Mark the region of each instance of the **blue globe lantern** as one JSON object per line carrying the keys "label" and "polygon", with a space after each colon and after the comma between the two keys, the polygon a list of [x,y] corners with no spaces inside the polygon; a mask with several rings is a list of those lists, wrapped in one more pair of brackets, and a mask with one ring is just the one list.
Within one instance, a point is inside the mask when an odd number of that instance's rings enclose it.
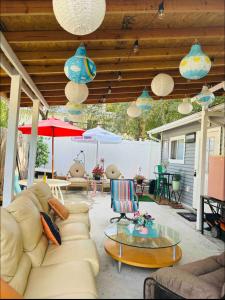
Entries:
{"label": "blue globe lantern", "polygon": [[211,61],[209,57],[202,51],[200,44],[196,43],[191,48],[190,52],[181,60],[179,68],[181,76],[187,79],[194,80],[200,79],[206,76],[210,70],[211,66]]}
{"label": "blue globe lantern", "polygon": [[195,100],[199,105],[207,107],[214,102],[215,98],[215,95],[209,90],[207,86],[203,86],[201,93],[198,94],[195,98]]}
{"label": "blue globe lantern", "polygon": [[149,94],[147,90],[148,89],[144,89],[141,95],[137,98],[136,103],[136,105],[139,109],[144,110],[150,110],[152,106],[151,102],[152,102],[153,99],[152,98]]}
{"label": "blue globe lantern", "polygon": [[81,104],[77,104],[69,102],[66,105],[66,109],[69,114],[74,116],[78,116],[82,114],[83,112],[83,105]]}
{"label": "blue globe lantern", "polygon": [[67,60],[64,67],[64,71],[67,77],[72,81],[79,84],[85,84],[92,81],[95,78],[96,74],[96,66],[94,62],[89,58],[86,55],[86,50],[84,45],[81,45],[77,50],[74,56],[73,56]]}

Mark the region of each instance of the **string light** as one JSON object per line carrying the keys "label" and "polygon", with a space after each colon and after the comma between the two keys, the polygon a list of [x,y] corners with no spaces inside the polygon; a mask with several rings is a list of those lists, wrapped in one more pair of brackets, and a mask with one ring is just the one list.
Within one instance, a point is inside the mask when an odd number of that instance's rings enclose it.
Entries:
{"label": "string light", "polygon": [[112,89],[110,85],[108,88],[108,95],[112,93]]}
{"label": "string light", "polygon": [[120,70],[118,73],[118,81],[121,81],[122,79],[122,74]]}
{"label": "string light", "polygon": [[139,44],[138,40],[136,40],[133,46],[133,51],[135,55],[139,50]]}
{"label": "string light", "polygon": [[164,4],[164,2],[162,2],[159,4],[158,13],[158,17],[159,19],[163,19],[165,15]]}

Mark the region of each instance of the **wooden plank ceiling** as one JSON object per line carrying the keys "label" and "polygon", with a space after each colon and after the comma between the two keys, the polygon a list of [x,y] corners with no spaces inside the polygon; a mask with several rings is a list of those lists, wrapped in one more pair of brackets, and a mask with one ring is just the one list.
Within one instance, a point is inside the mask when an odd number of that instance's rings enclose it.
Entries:
{"label": "wooden plank ceiling", "polygon": [[[72,35],[61,28],[54,17],[51,0],[1,0],[1,29],[16,54],[42,93],[49,105],[64,105],[67,101],[63,91],[68,80],[63,70],[66,59],[72,56],[81,42],[85,43],[89,57],[95,61],[97,68],[97,75],[93,82],[88,84],[90,93],[86,103],[119,102],[134,101],[146,85],[154,99],[160,99],[151,93],[151,79],[159,73],[164,72],[173,76],[175,83],[174,92],[164,99],[175,99],[196,95],[201,89],[203,84],[213,85],[224,80],[224,0],[188,0],[184,1],[176,0],[170,0],[164,1],[165,15],[161,20],[157,13],[160,0],[107,0],[107,12],[102,26],[92,34],[82,37]],[[196,39],[200,42],[204,51],[209,55],[213,62],[211,70],[207,77],[201,80],[189,81],[181,77],[179,73],[179,63],[183,56],[189,52],[191,46]],[[1,69],[0,84],[1,91],[9,93],[10,79]],[[26,95],[22,94],[21,106],[30,106],[31,102]],[[139,43],[139,51],[135,54],[132,47],[137,39]],[[122,73],[122,79],[118,81],[118,72]],[[111,86],[111,94],[107,93]],[[220,90],[217,95],[221,94]]]}

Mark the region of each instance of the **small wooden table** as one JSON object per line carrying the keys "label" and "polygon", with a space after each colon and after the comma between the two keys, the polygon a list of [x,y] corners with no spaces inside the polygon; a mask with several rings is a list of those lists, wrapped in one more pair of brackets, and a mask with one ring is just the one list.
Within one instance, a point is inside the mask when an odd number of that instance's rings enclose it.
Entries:
{"label": "small wooden table", "polygon": [[[46,183],[50,186],[51,189],[54,196],[58,199],[64,204],[64,200],[63,195],[61,189],[61,187],[65,187],[71,184],[72,183],[66,180],[54,179],[47,179]],[[27,186],[27,179],[23,180],[21,180],[20,179],[19,184],[23,186]],[[35,179],[33,184],[43,182],[43,179]]]}

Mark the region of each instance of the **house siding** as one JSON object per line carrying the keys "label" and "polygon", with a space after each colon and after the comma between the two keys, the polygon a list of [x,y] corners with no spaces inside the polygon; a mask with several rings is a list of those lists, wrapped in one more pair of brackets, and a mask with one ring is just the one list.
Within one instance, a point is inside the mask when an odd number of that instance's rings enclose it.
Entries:
{"label": "house siding", "polygon": [[[185,146],[185,153],[184,164],[170,163],[167,168],[168,172],[181,174],[182,178],[181,182],[181,186],[182,192],[181,201],[185,204],[192,207],[193,199],[194,174],[195,168],[195,149],[196,143],[186,143]],[[162,161],[169,161],[169,142],[170,138],[187,134],[195,132],[200,130],[200,124],[196,122],[188,126],[183,126],[176,129],[170,130],[162,133],[162,152],[161,157]],[[188,192],[187,190],[188,187]]]}

